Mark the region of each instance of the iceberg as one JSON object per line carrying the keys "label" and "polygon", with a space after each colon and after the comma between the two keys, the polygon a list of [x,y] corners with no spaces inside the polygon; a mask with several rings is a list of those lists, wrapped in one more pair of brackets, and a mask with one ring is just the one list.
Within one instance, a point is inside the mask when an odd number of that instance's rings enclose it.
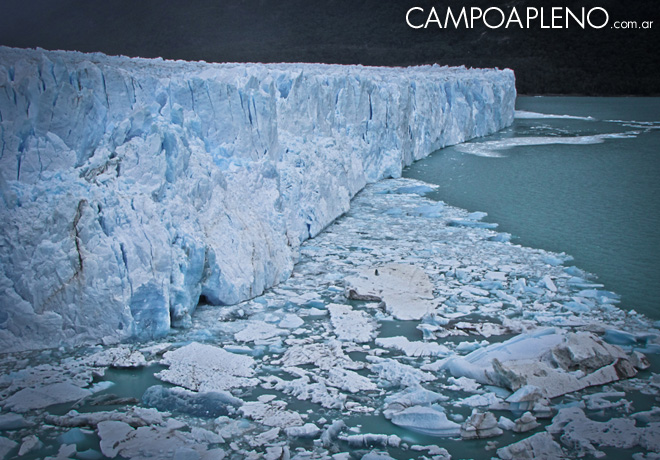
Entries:
{"label": "iceberg", "polygon": [[463,357],[450,358],[444,365],[455,377],[469,377],[480,383],[500,386],[515,391],[522,391],[519,399],[513,399],[514,404],[525,400],[522,393],[538,386],[545,398],[552,398],[593,386],[600,385],[635,376],[638,372],[634,365],[632,356],[627,355],[621,348],[606,343],[590,332],[564,332],[554,328],[538,329],[531,333],[519,335],[502,343],[495,343],[483,348],[478,349]]}
{"label": "iceberg", "polygon": [[439,148],[495,132],[513,122],[515,94],[514,75],[509,71],[423,66],[403,69],[311,64],[214,64],[0,47],[0,277],[0,344],[6,352],[127,339],[162,337],[173,327],[187,327],[199,301],[214,305],[233,304],[258,295],[289,276],[300,253],[300,245],[349,209],[350,199],[368,183],[387,177],[399,177],[403,167]]}

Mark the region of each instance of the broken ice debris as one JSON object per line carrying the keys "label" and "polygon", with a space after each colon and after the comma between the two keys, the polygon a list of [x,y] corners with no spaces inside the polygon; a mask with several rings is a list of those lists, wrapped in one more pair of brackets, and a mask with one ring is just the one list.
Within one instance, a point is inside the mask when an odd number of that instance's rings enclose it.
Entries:
{"label": "broken ice debris", "polygon": [[431,313],[436,309],[433,300],[433,286],[425,272],[421,269],[412,265],[402,264],[390,264],[380,267],[361,270],[358,275],[349,277],[345,279],[347,296],[351,299],[384,302],[387,310],[398,320],[419,320],[426,315]]}

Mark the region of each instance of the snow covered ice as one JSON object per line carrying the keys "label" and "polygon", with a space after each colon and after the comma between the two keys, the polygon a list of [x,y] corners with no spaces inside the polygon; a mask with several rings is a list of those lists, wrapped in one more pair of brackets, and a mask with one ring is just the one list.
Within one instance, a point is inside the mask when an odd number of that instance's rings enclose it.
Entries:
{"label": "snow covered ice", "polygon": [[251,298],[290,276],[301,242],[319,232],[349,208],[350,199],[369,182],[400,175],[403,167],[439,148],[495,132],[513,121],[515,93],[513,72],[425,66],[402,69],[303,64],[277,65],[217,64],[110,57],[105,55],[0,48],[0,217],[3,223],[0,229],[0,345],[8,351],[139,337],[161,337],[173,327],[187,327],[200,300],[224,306]]}

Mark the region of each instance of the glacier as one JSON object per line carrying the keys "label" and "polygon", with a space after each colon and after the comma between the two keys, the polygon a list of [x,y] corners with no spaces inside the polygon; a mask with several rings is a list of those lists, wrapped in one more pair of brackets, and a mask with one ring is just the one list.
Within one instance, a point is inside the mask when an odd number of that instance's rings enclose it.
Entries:
{"label": "glacier", "polygon": [[367,184],[388,177],[399,177],[403,167],[442,147],[492,133],[513,123],[516,82],[512,71],[438,67],[386,68],[313,64],[215,64],[0,47],[0,273],[0,347],[7,352],[95,342],[114,343],[131,337],[154,338],[167,334],[171,327],[187,327],[199,302],[226,306],[254,297],[290,276],[304,240],[314,236],[349,209],[350,199]]}

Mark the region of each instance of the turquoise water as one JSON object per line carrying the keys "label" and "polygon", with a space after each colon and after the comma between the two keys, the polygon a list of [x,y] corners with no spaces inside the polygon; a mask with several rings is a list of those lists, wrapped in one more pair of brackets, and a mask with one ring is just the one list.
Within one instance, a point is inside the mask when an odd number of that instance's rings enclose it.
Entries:
{"label": "turquoise water", "polygon": [[517,110],[546,114],[568,115],[587,118],[539,118],[538,114],[516,119],[513,126],[495,135],[438,151],[407,169],[403,175],[439,185],[439,189],[431,197],[471,211],[486,211],[489,215],[485,220],[499,224],[499,230],[513,234],[514,243],[570,254],[574,257],[574,264],[598,276],[599,281],[622,296],[621,307],[635,310],[654,318],[660,318],[660,154],[660,98],[518,97]]}

